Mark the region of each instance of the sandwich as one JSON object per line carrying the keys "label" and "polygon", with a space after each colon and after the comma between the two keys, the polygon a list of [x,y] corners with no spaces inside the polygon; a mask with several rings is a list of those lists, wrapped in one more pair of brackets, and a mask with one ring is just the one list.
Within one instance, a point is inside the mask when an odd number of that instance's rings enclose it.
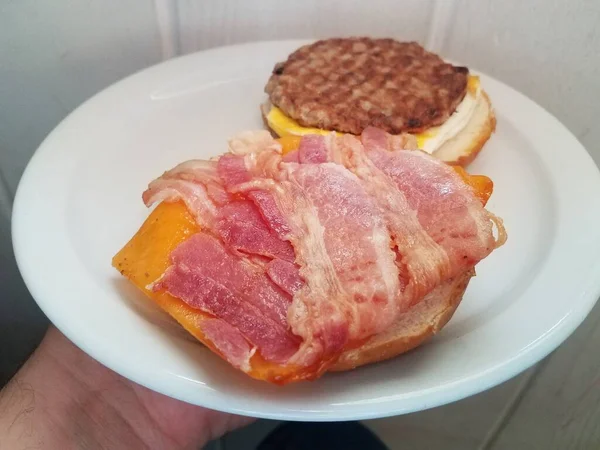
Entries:
{"label": "sandwich", "polygon": [[367,127],[376,127],[394,135],[408,134],[414,137],[418,148],[450,164],[465,166],[476,157],[495,129],[495,118],[488,95],[482,88],[479,77],[471,74],[467,67],[456,66],[444,61],[437,55],[427,51],[416,42],[401,42],[391,39],[356,37],[324,39],[302,47],[290,54],[286,61],[276,64],[265,87],[269,100],[261,106],[264,122],[277,137],[300,136],[308,134],[349,133],[359,136]]}
{"label": "sandwich", "polygon": [[186,160],[150,182],[141,199],[152,210],[140,228],[113,258],[113,266],[212,352],[251,377],[280,385],[305,380],[315,380],[327,372],[347,370],[393,358],[420,345],[442,329],[459,305],[477,264],[505,242],[506,234],[501,220],[485,208],[494,186],[488,177],[471,175],[459,167],[452,167],[423,151],[407,148],[412,138],[406,134],[392,135],[379,128],[366,127],[359,136],[348,134],[306,135],[296,143],[277,140],[266,130],[247,131],[229,141],[227,152],[209,160]]}

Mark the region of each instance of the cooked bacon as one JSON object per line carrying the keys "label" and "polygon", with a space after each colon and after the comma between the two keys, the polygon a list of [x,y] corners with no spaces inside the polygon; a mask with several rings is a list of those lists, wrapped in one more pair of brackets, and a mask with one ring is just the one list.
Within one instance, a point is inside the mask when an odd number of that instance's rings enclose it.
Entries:
{"label": "cooked bacon", "polygon": [[277,362],[286,362],[298,350],[298,339],[288,331],[287,310],[291,302],[291,297],[275,285],[266,274],[245,261],[230,254],[219,240],[201,232],[194,235],[176,248],[171,255],[172,264],[161,279],[152,288],[156,291],[165,290],[194,308],[200,309],[228,323],[239,330],[252,344],[258,348],[265,359]]}
{"label": "cooked bacon", "polygon": [[[423,152],[403,149],[411,143],[404,137],[395,137],[376,129],[367,129],[360,138],[348,135],[308,136],[302,138],[299,149],[282,157],[280,145],[262,132],[230,140],[230,152],[211,162],[186,162],[153,181],[144,196],[146,202],[183,200],[204,229],[180,245],[172,254],[172,264],[154,285],[223,321],[241,333],[237,337],[224,325],[211,329],[214,344],[232,364],[241,367],[254,346],[266,360],[306,367],[318,365],[322,370],[346,348],[386,329],[404,311],[447,280],[471,268],[497,245],[492,232],[493,216],[487,212],[455,171]],[[222,338],[230,335],[231,349]],[[246,348],[240,337],[250,342]]]}
{"label": "cooked bacon", "polygon": [[201,226],[206,227],[211,227],[217,214],[217,208],[209,197],[204,185],[184,180],[164,178],[158,178],[152,182],[142,196],[145,205],[149,207],[162,201],[173,202],[181,200],[185,203],[187,208]]}
{"label": "cooked bacon", "polygon": [[293,150],[286,154],[282,159],[283,162],[294,162],[298,163],[299,161],[299,154],[298,150]]}
{"label": "cooked bacon", "polygon": [[[290,362],[310,365],[316,356],[338,353],[349,341],[360,340],[386,327],[395,316],[399,284],[394,254],[390,249],[389,234],[377,207],[356,177],[337,164],[312,164],[306,165],[288,164],[268,180],[263,179],[247,181],[235,187],[237,193],[247,193],[259,206],[270,227],[280,231],[282,237],[289,240],[294,247],[302,278],[307,281],[305,287],[296,293],[288,315],[288,321],[294,333],[303,338],[304,344],[300,351]],[[248,175],[238,176],[241,163],[235,164],[231,179],[247,180],[252,174],[266,172],[253,166],[253,161],[246,159],[244,165]]]}
{"label": "cooked bacon", "polygon": [[251,180],[251,176],[245,164],[244,158],[240,156],[231,154],[225,154],[219,158],[218,165],[218,172],[225,186],[232,186],[250,181]]}
{"label": "cooked bacon", "polygon": [[383,216],[391,241],[391,246],[396,254],[396,261],[400,286],[396,301],[399,310],[404,310],[412,305],[448,277],[451,270],[446,253],[431,238],[419,223],[414,210],[409,205],[403,193],[396,188],[392,180],[373,164],[359,140],[352,136],[346,135],[333,141],[321,136],[313,140],[313,151],[318,148],[319,152],[330,160],[343,166],[357,176],[366,192],[373,198]]}
{"label": "cooked bacon", "polygon": [[244,371],[250,371],[250,359],[254,353],[256,348],[251,346],[238,329],[222,319],[210,318],[206,318],[201,323],[202,332],[213,344],[226,359],[233,366]]}
{"label": "cooked bacon", "polygon": [[327,149],[325,145],[325,137],[318,135],[308,135],[301,140],[298,150],[298,162],[305,164],[316,164],[328,162]]}
{"label": "cooked bacon", "polygon": [[[444,280],[457,275],[470,268],[490,253],[495,247],[492,225],[494,218],[481,204],[452,168],[421,151],[401,150],[405,142],[401,137],[391,136],[379,129],[367,128],[361,137],[362,143],[348,134],[339,138],[333,144],[322,136],[312,136],[310,146],[299,148],[299,161],[307,160],[302,154],[307,149],[320,160],[324,157],[343,165],[359,177],[372,197],[376,198],[380,207],[386,214],[386,221],[396,249],[401,280],[409,295],[402,304],[410,306]],[[448,224],[452,225],[452,232],[448,231]]]}
{"label": "cooked bacon", "polygon": [[268,225],[280,238],[285,239],[291,231],[287,221],[277,206],[274,196],[270,192],[259,190],[250,190],[247,195],[258,207],[263,217]]}
{"label": "cooked bacon", "polygon": [[[290,309],[288,321],[295,333],[305,338],[314,333],[315,322],[322,319],[320,336],[326,336],[330,333],[329,326],[330,317],[321,314],[322,305],[332,298],[337,306],[338,312],[348,324],[348,340],[353,341],[362,339],[387,327],[395,315],[398,277],[394,261],[395,256],[390,249],[390,239],[382,216],[376,205],[355,176],[340,166],[333,164],[307,164],[288,168],[290,180],[297,185],[308,206],[297,218],[306,225],[303,234],[295,236],[295,246],[301,268],[300,273],[305,280],[308,288],[299,292]],[[339,351],[334,345],[330,351]],[[335,343],[343,346],[348,342]],[[341,324],[337,329],[337,334],[342,328]]]}
{"label": "cooked bacon", "polygon": [[225,190],[223,186],[217,170],[217,162],[196,159],[184,162],[163,174],[161,179],[178,179],[190,181],[204,185],[209,196],[216,204],[221,205],[226,203],[232,200],[230,194]]}
{"label": "cooked bacon", "polygon": [[295,257],[293,248],[289,242],[283,240],[273,231],[268,228],[258,209],[253,202],[246,200],[231,201],[220,209],[217,227],[220,236],[226,245],[233,249],[247,253],[281,259],[293,262]]}
{"label": "cooked bacon", "polygon": [[212,181],[216,183],[220,183],[220,179],[217,170],[217,161],[210,161],[194,159],[181,163],[163,174],[161,178],[176,179],[181,179],[193,181],[198,181],[203,183],[207,181]]}
{"label": "cooked bacon", "polygon": [[285,291],[291,295],[293,295],[303,287],[304,283],[300,275],[298,266],[291,262],[279,259],[275,259],[269,262],[266,270],[272,281]]}
{"label": "cooked bacon", "polygon": [[381,141],[374,140],[372,135],[381,135],[381,130],[371,128],[364,131],[362,139],[369,157],[377,167],[391,179],[406,198],[410,209],[416,212],[420,224],[433,240],[444,249],[448,257],[451,269],[448,276],[452,277],[470,268],[491,253],[496,244],[493,232],[493,224],[491,217],[471,190],[451,167],[421,151],[416,150],[394,151],[389,147],[381,147]]}
{"label": "cooked bacon", "polygon": [[281,153],[281,145],[273,139],[271,134],[266,130],[253,130],[241,133],[229,140],[229,153],[236,155],[243,155],[257,153],[266,150],[270,150]]}

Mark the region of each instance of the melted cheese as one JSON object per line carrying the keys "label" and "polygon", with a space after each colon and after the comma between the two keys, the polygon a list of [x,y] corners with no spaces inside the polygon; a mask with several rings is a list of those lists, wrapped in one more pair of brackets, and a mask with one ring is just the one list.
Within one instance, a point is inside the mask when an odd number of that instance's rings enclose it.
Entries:
{"label": "melted cheese", "polygon": [[269,126],[279,137],[290,136],[301,136],[309,134],[317,134],[326,135],[330,133],[330,131],[317,128],[310,128],[301,126],[299,123],[285,115],[280,109],[272,105],[266,119]]}
{"label": "melted cheese", "polygon": [[[444,124],[429,129],[422,133],[416,134],[417,142],[419,148],[431,154],[438,149],[446,142],[454,137],[467,125],[476,109],[477,104],[481,98],[481,91],[479,77],[470,75],[468,79],[467,92],[464,98],[455,111]],[[330,133],[330,131],[316,128],[303,127],[295,120],[287,116],[277,107],[272,106],[265,118],[269,126],[279,137],[294,136],[301,136],[309,134],[318,134],[325,135]]]}

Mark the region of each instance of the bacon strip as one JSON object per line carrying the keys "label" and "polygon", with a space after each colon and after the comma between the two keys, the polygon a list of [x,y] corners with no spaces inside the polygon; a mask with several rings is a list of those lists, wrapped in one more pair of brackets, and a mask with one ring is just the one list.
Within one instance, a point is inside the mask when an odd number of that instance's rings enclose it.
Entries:
{"label": "bacon strip", "polygon": [[305,285],[300,275],[298,266],[290,262],[279,259],[274,259],[267,265],[267,273],[273,282],[289,294],[293,295],[297,292]]}
{"label": "bacon strip", "polygon": [[217,227],[220,236],[228,247],[250,254],[259,255],[274,258],[280,258],[284,260],[293,262],[295,257],[293,249],[289,242],[282,240],[274,231],[270,230],[260,214],[258,209],[253,202],[245,200],[231,202],[220,209]]}
{"label": "bacon strip", "polygon": [[211,228],[214,224],[217,213],[217,209],[215,205],[209,197],[204,185],[184,180],[164,178],[158,178],[152,182],[142,196],[145,205],[149,207],[156,203],[163,201],[174,202],[182,200],[199,225],[203,227]]}
{"label": "bacon strip", "polygon": [[461,180],[459,175],[449,166],[422,151],[391,151],[390,147],[381,147],[381,130],[371,128],[364,131],[362,138],[368,155],[375,165],[393,181],[396,187],[407,199],[409,208],[415,212],[422,227],[436,243],[442,247],[448,256],[450,272],[445,275],[451,277],[471,268],[478,262],[490,254],[496,245],[491,217],[467,185]]}
{"label": "bacon strip", "polygon": [[231,196],[227,193],[222,184],[217,171],[217,162],[194,159],[182,163],[176,166],[172,169],[164,173],[161,177],[162,180],[184,180],[202,184],[204,185],[207,192],[212,201],[219,205],[224,204],[232,200]]}
{"label": "bacon strip", "polygon": [[451,269],[446,253],[433,241],[420,224],[414,211],[409,205],[407,200],[388,177],[372,163],[359,140],[346,134],[335,141],[319,135],[319,145],[313,140],[313,153],[317,153],[345,167],[357,176],[366,192],[373,198],[384,218],[391,241],[391,246],[396,254],[396,261],[400,286],[396,294],[396,301],[399,311],[405,310],[429,292],[443,280],[449,277]]}
{"label": "bacon strip", "polygon": [[[399,289],[397,271],[386,228],[377,208],[358,180],[350,172],[335,164],[315,164],[307,165],[285,164],[278,171],[272,171],[269,180],[259,177],[238,185],[230,185],[229,189],[242,194],[246,193],[257,202],[270,227],[279,231],[282,236],[293,244],[301,276],[307,283],[297,292],[288,314],[288,321],[294,333],[303,338],[304,343],[300,351],[290,362],[308,364],[324,354],[335,355],[350,341],[356,341],[386,327],[395,315],[397,293]],[[238,169],[242,164],[238,162],[233,176],[224,178],[231,180],[247,180],[255,173],[266,174],[264,169],[256,168],[245,158],[246,175],[240,176]]]}
{"label": "bacon strip", "polygon": [[324,144],[325,138],[319,135],[308,135],[301,140],[298,152],[298,158],[300,163],[305,164],[318,164],[328,162],[327,150]]}
{"label": "bacon strip", "polygon": [[453,170],[423,152],[402,149],[407,140],[370,128],[360,136],[305,136],[298,150],[282,157],[280,146],[264,133],[254,136],[247,134],[230,142],[230,152],[213,161],[192,161],[180,165],[153,182],[144,194],[144,202],[183,200],[205,230],[182,243],[172,254],[172,265],[153,288],[164,289],[189,304],[219,318],[209,331],[218,349],[235,365],[245,370],[244,360],[256,348],[266,360],[306,367],[318,364],[322,369],[348,347],[386,329],[403,312],[446,281],[470,268],[490,253],[496,244],[492,230],[492,217]]}
{"label": "bacon strip", "polygon": [[221,319],[239,330],[254,346],[258,347],[265,359],[277,362],[286,362],[298,350],[298,340],[288,332],[287,311],[292,299],[272,283],[265,273],[254,268],[246,262],[228,253],[220,241],[202,232],[194,235],[175,249],[172,254],[172,264],[161,279],[152,288],[156,291],[165,290],[174,296],[181,299],[189,305]]}
{"label": "bacon strip", "polygon": [[254,353],[256,348],[251,346],[238,329],[224,320],[212,318],[202,320],[202,333],[209,339],[227,360],[233,366],[244,371],[250,371],[250,359]]}

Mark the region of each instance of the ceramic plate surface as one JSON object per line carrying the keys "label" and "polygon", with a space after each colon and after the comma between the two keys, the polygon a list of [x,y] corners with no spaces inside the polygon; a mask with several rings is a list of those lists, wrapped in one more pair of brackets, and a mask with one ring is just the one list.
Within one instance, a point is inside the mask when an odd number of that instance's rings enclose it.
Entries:
{"label": "ceramic plate surface", "polygon": [[600,293],[600,177],[595,165],[579,142],[554,117],[520,93],[482,73],[481,84],[489,94],[497,116],[497,130],[469,171],[489,175],[496,185],[488,209],[503,218],[509,235],[508,243],[478,265],[478,276],[472,281],[454,319],[427,345],[399,358],[346,373],[326,375],[318,381],[280,387],[249,379],[189,338],[173,321],[149,302],[111,267],[111,257],[127,242],[149,214],[140,197],[148,182],[179,162],[194,158],[207,158],[226,151],[226,140],[240,131],[263,127],[258,106],[266,99],[263,89],[273,65],[304,42],[296,41],[254,43],[220,48],[175,59],[135,74],[93,97],[70,115],[48,136],[29,163],[18,189],[13,212],[13,240],[19,267],[34,298],[53,323],[87,353],[118,373],[152,389],[185,401],[215,409],[260,417],[293,420],[343,420],[373,418],[416,411],[454,401],[492,387],[526,369],[558,346],[584,320]]}

